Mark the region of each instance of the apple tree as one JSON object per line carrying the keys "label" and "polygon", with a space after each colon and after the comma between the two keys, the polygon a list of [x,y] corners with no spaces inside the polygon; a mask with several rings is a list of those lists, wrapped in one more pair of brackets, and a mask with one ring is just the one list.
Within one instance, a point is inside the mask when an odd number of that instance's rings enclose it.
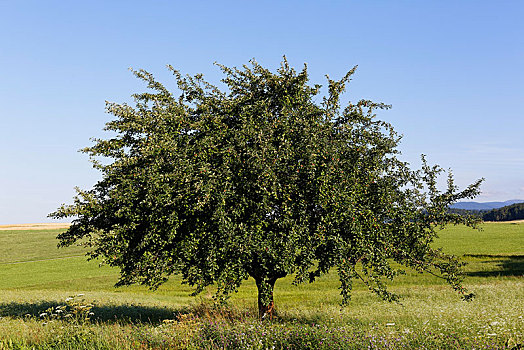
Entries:
{"label": "apple tree", "polygon": [[431,247],[439,228],[450,223],[476,224],[474,219],[454,215],[447,210],[450,203],[478,195],[481,179],[460,191],[449,174],[446,190],[439,190],[437,184],[442,168],[428,165],[422,156],[422,169],[415,170],[400,160],[397,148],[400,138],[389,123],[376,119],[376,111],[390,106],[366,100],[342,104],[341,96],[356,68],[351,69],[340,81],[327,78],[327,89],[323,95],[321,86],[309,84],[307,68],[297,71],[285,59],[275,73],[254,62],[239,69],[219,65],[223,76],[221,87],[210,84],[200,75],[186,76],[169,66],[179,89],[170,91],[145,70],[132,72],[147,84],[148,90],[134,95],[135,105],[107,103],[107,111],[115,117],[105,125],[113,137],[94,140],[94,144],[84,149],[103,176],[90,190],[79,190],[72,205],[63,205],[49,216],[57,218],[73,217],[72,227],[58,236],[60,247],[80,243],[89,247],[89,256],[121,269],[117,286],[138,283],[156,288],[176,273],[198,293],[210,285],[216,285],[217,297],[224,297],[237,290],[243,281],[252,276],[258,288],[258,306],[261,317],[273,317],[273,290],[276,280],[292,274],[296,283],[310,282],[332,270],[338,273],[343,304],[350,300],[352,281],[359,279],[386,301],[398,298],[388,290],[386,282],[403,271],[397,266],[438,274],[460,293],[466,293],[461,284],[460,261]]}

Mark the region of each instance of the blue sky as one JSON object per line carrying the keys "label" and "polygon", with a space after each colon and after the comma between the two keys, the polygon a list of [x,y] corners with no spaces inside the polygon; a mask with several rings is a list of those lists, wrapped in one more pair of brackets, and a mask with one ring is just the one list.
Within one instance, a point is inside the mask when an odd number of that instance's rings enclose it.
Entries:
{"label": "blue sky", "polygon": [[231,66],[240,66],[253,57],[264,66],[276,69],[284,54],[297,69],[307,62],[312,83],[325,83],[325,73],[337,79],[355,65],[360,65],[347,93],[347,99],[367,98],[392,104],[394,109],[380,114],[380,118],[393,124],[404,137],[400,147],[403,159],[418,167],[420,154],[427,154],[429,162],[453,169],[458,185],[464,186],[481,177],[487,178],[478,201],[524,199],[524,30],[524,1],[148,1],[0,1],[0,224],[47,222],[46,215],[63,203],[71,203],[75,186],[90,188],[100,177],[79,149],[91,144],[90,137],[104,137],[102,127],[112,117],[104,112],[104,101],[130,102],[132,93],[143,91],[145,87],[129,72],[128,67],[147,69],[168,86],[173,86],[173,80],[164,65],[170,64],[185,73],[203,73],[212,83],[221,79],[215,61]]}

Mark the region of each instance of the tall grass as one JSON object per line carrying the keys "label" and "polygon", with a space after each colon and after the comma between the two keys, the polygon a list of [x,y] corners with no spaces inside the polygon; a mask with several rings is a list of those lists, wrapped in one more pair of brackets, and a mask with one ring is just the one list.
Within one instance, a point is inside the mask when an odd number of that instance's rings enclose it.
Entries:
{"label": "tall grass", "polygon": [[[69,252],[54,248],[56,230],[41,231],[37,238],[45,243],[24,240],[35,237],[24,231],[0,231],[1,253],[6,253],[0,263],[0,349],[219,349],[223,348],[282,349],[359,349],[364,348],[387,349],[429,349],[512,348],[524,343],[524,256],[524,224],[484,224],[484,231],[473,231],[460,226],[448,228],[441,232],[438,243],[457,255],[466,255],[466,286],[477,295],[472,302],[464,302],[440,279],[410,271],[392,284],[391,289],[402,296],[401,304],[388,303],[369,293],[363,285],[356,283],[349,307],[340,308],[337,275],[328,274],[315,283],[293,286],[290,278],[279,280],[274,293],[278,316],[274,322],[260,322],[256,316],[256,287],[251,280],[247,281],[225,306],[212,304],[212,288],[197,297],[190,297],[191,288],[174,278],[154,293],[141,285],[115,289],[118,271],[107,267],[99,268],[97,262],[86,262],[80,249]],[[94,313],[90,315],[78,311],[79,317],[59,317],[56,309],[71,313],[74,308]]]}

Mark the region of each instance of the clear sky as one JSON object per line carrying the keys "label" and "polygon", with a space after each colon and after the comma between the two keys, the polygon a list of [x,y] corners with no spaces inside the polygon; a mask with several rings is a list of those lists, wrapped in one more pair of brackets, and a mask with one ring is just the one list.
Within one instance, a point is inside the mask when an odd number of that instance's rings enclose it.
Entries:
{"label": "clear sky", "polygon": [[481,177],[486,178],[479,201],[524,199],[524,1],[303,1],[0,1],[0,224],[47,222],[46,215],[63,203],[71,203],[75,186],[89,189],[100,177],[79,149],[91,144],[90,137],[104,137],[102,127],[112,117],[104,112],[105,101],[130,102],[132,93],[144,91],[144,85],[129,73],[129,67],[146,69],[167,85],[173,87],[173,80],[164,65],[170,64],[185,73],[203,73],[212,83],[221,79],[215,61],[231,66],[240,66],[253,58],[266,67],[276,69],[284,54],[297,69],[307,62],[312,83],[325,83],[324,74],[337,79],[356,64],[360,65],[348,90],[348,99],[368,98],[392,104],[394,109],[380,114],[380,118],[393,124],[404,137],[400,147],[403,159],[418,167],[420,154],[427,154],[429,162],[453,169],[458,184],[464,186]]}

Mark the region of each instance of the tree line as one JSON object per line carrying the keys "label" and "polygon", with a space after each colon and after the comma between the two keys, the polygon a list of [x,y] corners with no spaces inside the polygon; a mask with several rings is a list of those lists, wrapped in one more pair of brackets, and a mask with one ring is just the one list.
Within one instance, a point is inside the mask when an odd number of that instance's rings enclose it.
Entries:
{"label": "tree line", "polygon": [[519,220],[524,219],[524,203],[517,203],[511,205],[496,209],[491,210],[487,212],[482,215],[482,219],[485,221],[506,221]]}
{"label": "tree line", "polygon": [[520,220],[524,219],[524,203],[517,203],[514,204],[490,210],[477,210],[457,209],[453,208],[448,210],[452,213],[461,215],[466,216],[472,216],[478,218],[480,218],[485,221],[507,221]]}

